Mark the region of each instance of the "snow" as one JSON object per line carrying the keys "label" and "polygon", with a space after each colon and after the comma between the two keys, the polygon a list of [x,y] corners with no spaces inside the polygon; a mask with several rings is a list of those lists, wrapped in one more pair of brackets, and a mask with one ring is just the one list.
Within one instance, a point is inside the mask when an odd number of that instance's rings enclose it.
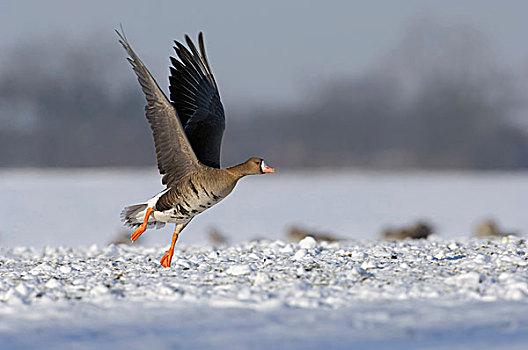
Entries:
{"label": "snow", "polygon": [[389,345],[395,349],[426,346],[433,349],[495,347],[503,349],[521,349],[528,339],[528,244],[520,237],[511,236],[493,240],[470,239],[456,240],[431,239],[420,241],[386,242],[372,240],[331,243],[318,243],[310,237],[296,243],[277,241],[254,241],[231,246],[181,245],[176,250],[172,268],[162,269],[158,263],[163,251],[162,247],[96,246],[85,248],[46,247],[41,249],[22,247],[0,249],[0,343],[12,348],[33,347],[133,347],[152,346],[194,348],[213,346],[217,348],[304,348],[364,346],[379,348]]}
{"label": "snow", "polygon": [[[19,170],[0,172],[0,325],[0,349],[37,348],[42,349],[143,348],[157,346],[161,348],[274,349],[366,348],[373,349],[525,349],[528,342],[528,246],[523,235],[492,239],[471,238],[475,222],[491,215],[507,231],[528,231],[528,173],[454,173],[438,174],[416,173],[387,174],[347,172],[327,173],[278,173],[245,179],[228,199],[197,217],[182,234],[170,269],[160,268],[159,261],[170,242],[172,226],[162,230],[148,230],[134,246],[108,244],[120,230],[119,213],[124,206],[141,202],[161,190],[156,171],[132,169],[109,171],[80,170],[62,171]],[[417,219],[432,220],[436,233],[427,240],[392,242],[378,240],[382,228],[407,224]],[[294,224],[334,234],[346,240],[321,244],[309,236],[298,242],[285,241],[285,229]],[[207,242],[207,233],[211,226],[227,236],[230,242],[217,247]]]}
{"label": "snow", "polygon": [[306,236],[308,237],[303,238],[299,243],[300,248],[305,249],[312,249],[316,247],[316,240],[312,237],[310,236]]}

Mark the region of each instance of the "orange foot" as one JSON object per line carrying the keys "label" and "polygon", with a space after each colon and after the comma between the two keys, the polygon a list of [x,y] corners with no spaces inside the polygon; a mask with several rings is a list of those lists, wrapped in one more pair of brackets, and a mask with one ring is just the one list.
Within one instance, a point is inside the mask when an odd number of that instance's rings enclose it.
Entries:
{"label": "orange foot", "polygon": [[153,209],[151,208],[147,208],[145,218],[143,223],[132,233],[131,237],[131,241],[133,242],[138,239],[141,235],[146,230],[148,222],[148,220],[153,211]]}
{"label": "orange foot", "polygon": [[167,250],[165,255],[161,258],[160,264],[164,267],[170,267],[172,258],[174,253],[174,249],[179,233],[186,226],[184,225],[176,225],[175,231],[173,234],[171,245],[169,249],[170,250]]}
{"label": "orange foot", "polygon": [[170,250],[167,250],[165,255],[162,258],[160,262],[161,265],[166,268],[171,266],[171,262],[174,252],[174,250],[172,249],[168,249]]}
{"label": "orange foot", "polygon": [[147,226],[146,224],[142,224],[132,233],[131,237],[131,241],[134,242],[140,237],[142,233],[146,230]]}

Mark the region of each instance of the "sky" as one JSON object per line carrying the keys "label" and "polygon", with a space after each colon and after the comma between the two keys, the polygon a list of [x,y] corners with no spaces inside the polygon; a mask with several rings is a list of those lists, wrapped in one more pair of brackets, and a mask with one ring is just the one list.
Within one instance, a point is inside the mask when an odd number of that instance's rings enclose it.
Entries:
{"label": "sky", "polygon": [[111,43],[111,55],[123,59],[122,72],[128,69],[113,30],[122,22],[129,41],[163,87],[167,87],[168,56],[172,54],[172,39],[182,39],[186,32],[195,37],[198,31],[204,31],[209,58],[225,105],[270,106],[295,103],[302,100],[322,82],[359,74],[378,61],[397,44],[413,21],[425,18],[444,26],[467,25],[480,31],[490,42],[498,58],[506,65],[528,66],[528,47],[526,43],[528,3],[524,1],[377,1],[373,2],[347,1],[214,1],[102,1],[98,0],[86,1],[56,0],[40,1],[14,1],[0,0],[0,62],[17,45],[36,42],[54,43],[62,41],[87,43],[87,50],[92,42]]}

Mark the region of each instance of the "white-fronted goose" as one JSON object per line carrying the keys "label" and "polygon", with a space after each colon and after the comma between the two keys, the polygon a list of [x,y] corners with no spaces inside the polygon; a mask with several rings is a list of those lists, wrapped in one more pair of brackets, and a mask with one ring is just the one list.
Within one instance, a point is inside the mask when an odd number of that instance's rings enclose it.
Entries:
{"label": "white-fronted goose", "polygon": [[165,189],[145,203],[127,207],[121,212],[121,217],[125,224],[137,229],[131,234],[131,240],[136,241],[149,225],[162,226],[166,223],[176,223],[170,247],[160,261],[162,266],[169,268],[178,235],[195,216],[219,202],[231,192],[239,180],[246,175],[270,173],[275,171],[259,158],[250,158],[245,162],[229,168],[220,169],[220,148],[225,125],[224,112],[215,80],[207,60],[202,32],[198,37],[200,52],[188,36],[185,36],[188,48],[176,41],[174,48],[179,59],[171,57],[170,80],[170,102],[166,97],[146,67],[132,49],[124,34],[116,30],[121,44],[130,56],[128,60],[131,64],[147,100],[146,116],[152,130],[156,149],[158,167]]}

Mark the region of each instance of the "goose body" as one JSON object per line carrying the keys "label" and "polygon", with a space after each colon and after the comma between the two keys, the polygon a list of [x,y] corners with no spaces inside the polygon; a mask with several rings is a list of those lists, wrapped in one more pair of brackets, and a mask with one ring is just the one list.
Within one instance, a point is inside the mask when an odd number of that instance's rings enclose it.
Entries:
{"label": "goose body", "polygon": [[132,221],[126,223],[133,226],[141,224],[145,217],[145,213],[148,207],[155,209],[153,213],[149,218],[148,224],[160,226],[160,224],[169,223],[186,224],[195,216],[218,203],[228,195],[234,188],[238,179],[234,176],[225,176],[225,172],[220,169],[207,167],[201,172],[191,174],[184,178],[175,185],[165,189],[149,200],[143,208],[131,217]]}
{"label": "goose body", "polygon": [[134,242],[150,226],[160,227],[167,223],[175,223],[175,228],[171,245],[161,260],[162,267],[170,267],[175,244],[179,234],[194,217],[219,202],[232,192],[239,180],[244,176],[275,172],[261,158],[251,158],[241,164],[224,169],[220,169],[220,148],[225,125],[224,112],[216,84],[207,60],[202,33],[199,34],[199,52],[190,38],[186,36],[188,48],[176,41],[175,49],[179,60],[171,56],[170,97],[172,101],[168,100],[148,70],[133,50],[123,34],[117,31],[119,41],[130,56],[128,60],[131,64],[147,100],[146,116],[151,126],[155,143],[158,167],[165,189],[144,203],[125,207],[120,216],[126,225],[136,228],[131,237]]}

